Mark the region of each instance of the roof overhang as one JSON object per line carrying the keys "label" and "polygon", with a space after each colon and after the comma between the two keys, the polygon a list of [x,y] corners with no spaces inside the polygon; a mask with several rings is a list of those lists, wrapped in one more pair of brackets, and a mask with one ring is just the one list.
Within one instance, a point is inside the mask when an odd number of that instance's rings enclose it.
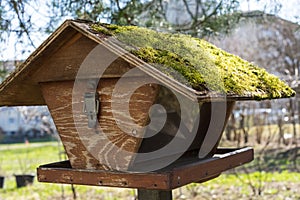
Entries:
{"label": "roof overhang", "polygon": [[[43,61],[57,51],[63,46],[68,44],[73,38],[76,38],[78,33],[93,41],[95,45],[100,44],[105,46],[110,51],[118,55],[131,64],[137,67],[143,72],[157,80],[171,89],[191,99],[195,100],[195,99],[203,101],[222,101],[249,100],[254,98],[243,96],[233,96],[211,92],[199,92],[179,82],[163,73],[154,67],[131,54],[125,52],[125,50],[118,45],[119,40],[111,40],[107,41],[107,36],[105,37],[99,33],[95,33],[95,31],[90,30],[89,23],[78,20],[66,20],[63,24],[30,55],[27,60],[18,67],[8,78],[4,80],[0,86],[0,106],[11,106],[34,105],[44,105],[46,104],[43,98],[39,83],[41,80],[33,78],[32,74],[39,69]],[[76,76],[68,78],[74,80]]]}

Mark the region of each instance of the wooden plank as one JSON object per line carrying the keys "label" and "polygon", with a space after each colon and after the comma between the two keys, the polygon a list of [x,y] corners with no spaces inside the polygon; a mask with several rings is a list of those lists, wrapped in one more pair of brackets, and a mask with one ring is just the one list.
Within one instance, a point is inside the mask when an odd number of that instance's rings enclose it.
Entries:
{"label": "wooden plank", "polygon": [[[194,127],[194,123],[182,122],[180,120],[180,109],[186,109],[180,106],[175,96],[170,94],[170,92],[163,91],[163,96],[161,87],[156,102],[165,108],[168,116],[165,125],[160,132],[151,137],[148,137],[148,132],[153,133],[147,129],[145,134],[146,138],[143,139],[139,152],[140,153],[153,152],[167,146],[174,139],[180,141],[179,144],[185,144],[187,140],[192,140],[190,145],[183,149],[178,148],[178,151],[166,151],[160,154],[159,158],[146,159],[145,156],[137,156],[134,163],[134,170],[142,169],[146,166],[155,166],[159,163],[163,162],[169,158],[183,155],[186,152],[193,150],[199,151],[202,146],[207,147],[207,157],[211,157],[215,152],[217,148],[226,124],[232,112],[234,102],[226,102],[226,113],[223,119],[215,121],[213,128],[211,125],[212,115],[212,104],[209,102],[199,104],[200,116],[197,132],[192,132],[191,123]],[[209,145],[213,142],[205,140],[207,134],[215,134],[216,139],[213,145]],[[179,132],[183,135],[196,135],[192,139],[188,137],[178,137]],[[191,115],[187,119],[195,119],[195,113],[188,113]],[[219,115],[220,110],[215,109],[215,115]],[[180,130],[179,127],[179,123],[182,123]],[[155,116],[151,120],[155,121]],[[215,104],[220,104],[219,102],[215,102]]]}
{"label": "wooden plank", "polygon": [[69,162],[63,162],[51,164],[40,166],[37,170],[38,176],[38,180],[41,182],[72,184],[74,184],[100,186],[116,187],[127,188],[155,189],[165,188],[169,188],[169,174],[165,173],[128,173],[116,171],[94,170],[86,170],[72,169]]}
{"label": "wooden plank", "polygon": [[172,200],[172,191],[170,190],[165,191],[163,190],[152,190],[138,189],[138,200]]}
{"label": "wooden plank", "polygon": [[0,106],[36,105],[44,105],[45,103],[40,90],[39,85],[31,80],[33,74],[51,54],[59,49],[70,39],[77,33],[73,28],[69,27],[70,21],[66,21],[46,40],[27,58],[25,62],[20,65],[13,73],[0,84]]}
{"label": "wooden plank", "polygon": [[31,74],[30,78],[34,83],[55,81],[74,80],[81,65],[81,64],[87,56],[98,44],[90,40],[79,33],[76,33],[73,37],[66,41],[64,45],[59,49],[53,52],[46,57],[42,59],[42,64]]}
{"label": "wooden plank", "polygon": [[[148,115],[149,109],[154,103],[158,89],[157,85],[153,84],[148,84],[138,88],[132,95],[128,89],[128,85],[143,83],[145,77],[132,79],[128,78],[124,80],[124,84],[120,85],[119,90],[123,92],[116,94],[112,99],[112,94],[119,79],[115,78],[105,79],[100,79],[97,91],[100,96],[100,111],[98,115],[99,127],[95,130],[88,127],[88,119],[83,110],[83,100],[85,88],[84,81],[78,90],[73,94],[74,81],[57,82],[41,83],[43,94],[54,121],[57,129],[73,168],[82,169],[108,169],[127,170],[134,157],[133,153],[137,152],[140,146],[144,132],[143,128],[132,130],[132,127],[136,124],[142,127],[148,123]],[[125,99],[129,99],[129,114],[125,115],[126,104]],[[115,113],[112,113],[112,103],[116,103]],[[79,97],[77,99],[72,98],[72,94]],[[120,124],[127,129],[119,129]],[[127,134],[133,132],[137,137]],[[114,118],[119,114],[119,119]]]}
{"label": "wooden plank", "polygon": [[188,165],[182,167],[182,166],[173,169],[171,185],[171,188],[175,188],[180,187],[187,184],[191,182],[202,182],[202,180],[206,180],[218,176],[220,172],[228,170],[236,167],[253,160],[253,149],[249,147],[249,148],[238,149],[238,150],[232,152],[228,152],[223,154],[215,155],[213,158],[209,159],[209,162],[201,161]]}
{"label": "wooden plank", "polygon": [[239,149],[230,149],[219,151],[223,154],[217,154],[212,158],[201,160],[194,157],[189,159],[185,157],[183,161],[179,161],[164,169],[153,172],[141,173],[133,173],[116,171],[98,170],[72,169],[68,161],[40,166],[37,170],[38,176],[38,180],[42,182],[75,184],[101,186],[119,187],[126,188],[134,188],[152,190],[171,190],[193,182],[201,182],[209,180],[216,177],[223,172],[251,161],[253,158],[253,149],[249,147]]}
{"label": "wooden plank", "polygon": [[[101,48],[102,51],[97,51],[97,54],[93,57],[88,57],[91,53],[97,46],[98,50],[100,45],[96,43],[88,38],[83,36],[81,33],[77,33],[61,48],[44,59],[43,63],[31,76],[31,80],[36,83],[45,82],[72,80],[85,78],[86,79],[114,78],[121,77],[125,73],[134,68],[135,67],[131,65],[122,58],[106,49]],[[132,76],[146,76],[148,75],[139,70],[134,70],[137,72]],[[87,70],[81,70],[79,75],[79,71],[80,67]],[[88,58],[91,60],[90,61],[84,62]]]}

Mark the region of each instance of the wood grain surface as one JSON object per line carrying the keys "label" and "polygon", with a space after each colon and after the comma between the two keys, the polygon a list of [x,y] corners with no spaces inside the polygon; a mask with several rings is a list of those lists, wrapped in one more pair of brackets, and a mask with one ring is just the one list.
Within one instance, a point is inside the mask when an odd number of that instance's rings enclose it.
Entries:
{"label": "wood grain surface", "polygon": [[[119,78],[104,78],[99,81],[97,92],[100,98],[100,107],[98,117],[99,123],[97,129],[88,128],[87,116],[83,113],[83,97],[86,90],[86,81],[82,81],[82,88],[78,87],[79,91],[73,91],[74,81],[55,82],[41,83],[43,94],[55,123],[73,168],[86,169],[109,169],[126,170],[133,159],[140,146],[144,132],[144,128],[132,130],[136,123],[142,127],[147,124],[149,119],[148,115],[149,109],[155,100],[158,88],[156,84],[148,84],[139,88],[131,95],[128,91],[127,85],[133,84],[140,81],[143,82],[146,77],[132,79],[128,78],[119,90],[123,92],[112,97],[113,90]],[[125,130],[120,129],[112,112],[112,104],[113,100],[116,105],[116,112],[120,114],[119,123],[125,123],[124,126],[129,129]],[[122,114],[125,113],[124,99],[129,99],[129,116]],[[127,123],[131,120],[134,124]],[[131,136],[131,133],[135,135],[140,137]]]}

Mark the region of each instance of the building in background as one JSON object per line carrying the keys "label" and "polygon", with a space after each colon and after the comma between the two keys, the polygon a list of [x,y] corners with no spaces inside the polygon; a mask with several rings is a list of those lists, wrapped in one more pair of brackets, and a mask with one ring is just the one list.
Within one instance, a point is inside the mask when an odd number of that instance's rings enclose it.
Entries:
{"label": "building in background", "polygon": [[52,136],[56,136],[57,131],[49,112],[46,106],[33,106],[27,107],[21,106],[23,107],[0,107],[0,132],[2,140],[0,142],[16,142],[23,141],[26,137],[27,139],[34,138],[46,138]]}
{"label": "building in background", "polygon": [[21,114],[16,107],[4,107],[0,109],[0,128],[2,132],[3,133],[9,136],[12,136],[18,134],[22,126]]}

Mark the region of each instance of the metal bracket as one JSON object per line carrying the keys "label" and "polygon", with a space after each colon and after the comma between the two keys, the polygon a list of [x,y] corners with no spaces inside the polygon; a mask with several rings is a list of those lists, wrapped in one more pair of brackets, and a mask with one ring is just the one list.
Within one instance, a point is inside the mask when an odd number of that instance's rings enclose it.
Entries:
{"label": "metal bracket", "polygon": [[99,111],[99,104],[100,104],[99,100],[99,96],[97,92],[93,93],[89,92],[84,94],[84,103],[83,112],[87,115],[88,119],[88,127],[91,128],[95,128],[97,124],[97,115]]}

